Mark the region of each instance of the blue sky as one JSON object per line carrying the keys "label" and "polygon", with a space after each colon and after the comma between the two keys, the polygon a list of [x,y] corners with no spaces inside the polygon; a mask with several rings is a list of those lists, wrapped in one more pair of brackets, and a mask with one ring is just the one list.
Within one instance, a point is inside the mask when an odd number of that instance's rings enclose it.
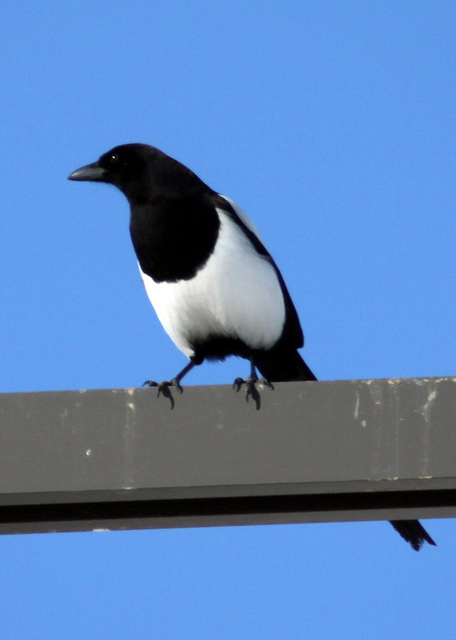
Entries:
{"label": "blue sky", "polygon": [[[2,287],[0,392],[136,386],[148,378],[164,379],[176,373],[186,362],[161,329],[141,285],[128,233],[128,208],[121,194],[107,186],[69,183],[67,174],[119,143],[149,142],[185,163],[212,187],[235,199],[251,216],[282,271],[299,312],[306,336],[305,358],[320,379],[455,375],[455,269],[456,5],[439,0],[389,1],[184,1],[115,3],[83,0],[76,3],[3,3],[0,44],[2,96],[1,102]],[[370,638],[454,637],[456,569],[454,557],[456,525],[450,520],[435,520],[426,524],[439,546],[414,553],[386,523],[365,523],[0,537],[0,631],[2,638],[256,638]],[[186,384],[223,384],[246,372],[245,362],[235,360],[203,367],[190,375]]]}

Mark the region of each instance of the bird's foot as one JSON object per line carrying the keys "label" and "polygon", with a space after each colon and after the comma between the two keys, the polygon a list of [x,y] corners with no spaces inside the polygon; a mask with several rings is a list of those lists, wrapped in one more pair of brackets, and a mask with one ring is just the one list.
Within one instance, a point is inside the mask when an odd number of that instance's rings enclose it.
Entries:
{"label": "bird's foot", "polygon": [[251,391],[255,386],[257,384],[270,388],[271,390],[275,390],[273,384],[264,378],[259,378],[256,376],[250,376],[249,378],[245,379],[238,377],[234,380],[233,384],[233,388],[238,392],[244,384],[246,387],[246,394],[251,396]]}
{"label": "bird's foot", "polygon": [[174,400],[171,392],[170,387],[175,387],[178,393],[183,394],[183,388],[178,378],[174,378],[173,380],[169,381],[162,381],[161,383],[151,380],[146,380],[142,386],[155,387],[157,388],[157,399],[161,395],[169,399],[171,404],[171,408],[174,408]]}
{"label": "bird's foot", "polygon": [[274,389],[273,385],[269,381],[264,378],[259,379],[256,375],[251,375],[249,378],[245,379],[239,377],[234,380],[233,385],[233,389],[235,389],[238,393],[245,384],[246,394],[246,401],[248,402],[251,397],[255,403],[257,411],[261,406],[261,402],[260,395],[256,386],[258,384],[261,386],[265,386],[272,390]]}

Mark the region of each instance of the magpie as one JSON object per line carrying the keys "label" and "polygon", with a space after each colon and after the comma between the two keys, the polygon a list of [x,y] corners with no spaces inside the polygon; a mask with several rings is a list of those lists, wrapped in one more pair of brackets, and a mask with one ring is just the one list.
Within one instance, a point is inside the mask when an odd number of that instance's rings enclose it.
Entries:
{"label": "magpie", "polygon": [[[117,146],[101,156],[96,162],[79,168],[68,176],[70,180],[100,182],[115,185],[126,197],[130,206],[130,233],[145,289],[163,327],[177,347],[187,356],[190,362],[170,381],[146,383],[164,393],[171,385],[182,391],[181,380],[191,369],[207,360],[221,361],[232,354],[250,361],[250,374],[247,379],[237,378],[234,383],[238,391],[245,383],[247,395],[256,398],[255,384],[258,380],[257,369],[267,383],[296,380],[315,381],[316,377],[298,352],[305,342],[296,310],[279,269],[264,245],[254,224],[234,201],[213,190],[188,168],[156,148],[145,144],[135,143]],[[392,521],[393,527],[418,551],[425,541],[435,544],[418,521]]]}
{"label": "magpie", "polygon": [[182,378],[195,366],[206,360],[223,360],[232,354],[250,360],[250,383],[255,382],[257,368],[269,383],[290,380],[316,380],[314,375],[297,351],[303,344],[303,335],[297,313],[280,272],[261,240],[255,227],[243,211],[230,199],[214,191],[185,166],[153,147],[142,144],[128,144],[116,147],[105,154],[95,163],[78,169],[68,177],[72,180],[98,181],[113,184],[124,193],[130,204],[130,233],[147,294],[165,330],[178,348],[189,358],[190,362],[170,383],[179,389]]}

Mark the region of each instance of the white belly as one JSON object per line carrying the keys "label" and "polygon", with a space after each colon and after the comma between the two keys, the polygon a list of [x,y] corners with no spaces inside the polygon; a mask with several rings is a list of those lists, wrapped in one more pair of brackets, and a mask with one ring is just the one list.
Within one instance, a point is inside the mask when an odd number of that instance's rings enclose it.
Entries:
{"label": "white belly", "polygon": [[215,250],[203,268],[190,280],[183,280],[173,283],[157,283],[140,270],[148,296],[165,330],[178,348],[189,358],[194,354],[191,342],[211,336],[238,338],[253,349],[272,347],[281,335],[285,320],[285,308],[282,292],[273,266],[258,254],[237,224],[221,210],[217,210],[222,221]]}

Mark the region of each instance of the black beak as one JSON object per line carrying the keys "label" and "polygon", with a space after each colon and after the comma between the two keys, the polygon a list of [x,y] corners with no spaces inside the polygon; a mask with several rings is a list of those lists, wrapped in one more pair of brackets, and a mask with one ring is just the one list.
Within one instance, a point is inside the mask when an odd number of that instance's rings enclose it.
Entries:
{"label": "black beak", "polygon": [[78,181],[93,181],[95,182],[100,181],[104,181],[107,174],[106,170],[99,166],[98,162],[96,162],[91,164],[84,166],[78,169],[71,173],[68,177],[69,180]]}

